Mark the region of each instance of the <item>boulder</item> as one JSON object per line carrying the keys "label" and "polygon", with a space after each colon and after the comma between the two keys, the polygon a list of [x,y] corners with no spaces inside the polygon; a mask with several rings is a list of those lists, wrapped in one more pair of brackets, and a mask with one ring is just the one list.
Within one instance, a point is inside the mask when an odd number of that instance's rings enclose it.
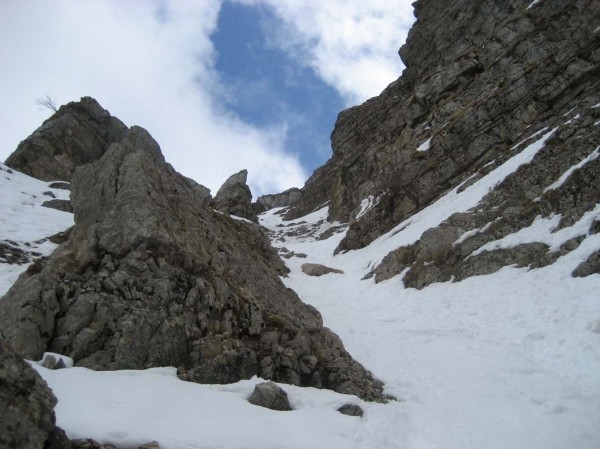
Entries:
{"label": "boulder", "polygon": [[55,426],[54,406],[58,402],[45,382],[34,369],[4,342],[0,339],[0,447],[15,449],[69,449],[69,443],[61,429]]}
{"label": "boulder", "polygon": [[302,272],[310,276],[320,276],[331,273],[343,274],[343,271],[338,269],[332,268],[321,264],[311,263],[305,263],[301,265]]}
{"label": "boulder", "polygon": [[362,409],[359,405],[353,404],[344,404],[344,405],[337,409],[337,411],[344,415],[362,417],[364,413]]}
{"label": "boulder", "polygon": [[122,122],[100,106],[96,100],[90,97],[84,97],[78,102],[72,102],[63,106],[47,120],[29,137],[19,144],[16,150],[8,157],[5,164],[10,167],[35,178],[47,181],[69,181],[77,166],[95,161],[101,157],[112,143],[119,142],[127,132],[127,128]]}
{"label": "boulder", "polygon": [[290,406],[287,393],[279,386],[272,382],[264,382],[256,385],[252,394],[248,400],[251,404],[279,411],[289,411],[293,409]]}

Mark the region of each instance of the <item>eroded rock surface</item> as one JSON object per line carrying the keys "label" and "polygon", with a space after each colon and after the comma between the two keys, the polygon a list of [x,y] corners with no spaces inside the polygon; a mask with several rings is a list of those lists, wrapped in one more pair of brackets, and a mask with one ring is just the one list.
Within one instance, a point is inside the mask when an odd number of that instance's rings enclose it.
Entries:
{"label": "eroded rock surface", "polygon": [[69,449],[69,443],[63,431],[56,427],[54,409],[57,401],[45,382],[32,367],[4,342],[0,339],[0,447],[15,449]]}
{"label": "eroded rock surface", "polygon": [[[421,0],[414,3],[417,20],[400,52],[407,70],[379,96],[340,114],[332,135],[333,157],[309,179],[287,217],[296,218],[328,203],[329,219],[350,223],[349,230],[336,251],[362,248],[454,189],[463,191],[545,136],[543,149],[496,185],[475,209],[459,213],[424,234],[415,244],[396,249],[375,272],[378,281],[408,270],[404,278],[407,286],[420,288],[431,283],[493,272],[507,265],[541,267],[576,247],[576,241],[551,251],[543,242],[532,241],[519,247],[477,250],[485,245],[554,215],[562,216],[560,228],[571,226],[600,201],[600,192],[594,180],[599,176],[600,108],[600,42],[599,37],[600,3],[590,0],[544,1],[536,3],[515,0],[503,2],[492,0],[438,2]],[[575,272],[579,275],[596,271],[594,258]],[[368,198],[373,207],[363,212],[361,205]]]}
{"label": "eroded rock surface", "polygon": [[381,400],[381,385],[346,352],[339,338],[323,326],[319,312],[300,301],[296,294],[284,286],[279,277],[287,271],[262,230],[257,226],[232,219],[207,207],[205,197],[165,161],[156,143],[143,128],[132,127],[120,143],[112,145],[99,161],[79,167],[72,178],[72,202],[76,222],[67,239],[48,260],[21,276],[0,302],[0,335],[24,356],[37,360],[45,350],[68,355],[80,366],[103,370],[145,368],[155,366],[177,366],[181,379],[212,383],[232,382],[255,375],[281,382],[327,388],[373,400]]}
{"label": "eroded rock surface", "polygon": [[112,143],[119,142],[127,132],[127,128],[122,122],[100,106],[94,98],[84,97],[80,101],[69,103],[63,106],[47,120],[29,137],[23,141],[5,162],[7,166],[38,179],[48,181],[62,180],[69,181],[77,166],[92,162],[100,158]]}
{"label": "eroded rock surface", "polygon": [[252,195],[249,187],[247,184],[247,170],[242,170],[228,178],[218,191],[213,201],[213,205],[214,209],[226,214],[244,218],[255,222],[259,222],[252,205]]}
{"label": "eroded rock surface", "polygon": [[291,188],[289,189],[277,194],[271,194],[260,196],[253,205],[255,211],[258,214],[274,208],[293,206],[301,196],[301,190],[297,188]]}

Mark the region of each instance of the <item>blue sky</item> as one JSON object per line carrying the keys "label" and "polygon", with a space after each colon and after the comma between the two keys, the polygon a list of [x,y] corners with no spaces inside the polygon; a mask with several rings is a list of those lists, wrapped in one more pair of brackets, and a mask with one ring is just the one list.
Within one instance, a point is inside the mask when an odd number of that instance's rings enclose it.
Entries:
{"label": "blue sky", "polygon": [[324,163],[331,156],[330,136],[338,113],[344,108],[344,102],[339,93],[320,79],[310,67],[302,66],[298,61],[270,40],[268,31],[279,21],[270,7],[263,5],[248,5],[237,3],[227,2],[222,5],[216,32],[211,37],[218,55],[215,67],[224,83],[228,86],[230,91],[223,99],[227,108],[235,112],[244,121],[258,127],[278,126],[285,117],[287,139],[286,149],[299,157],[301,164],[311,171]]}
{"label": "blue sky", "polygon": [[0,0],[0,94],[4,102],[0,112],[0,161],[6,157],[51,114],[35,106],[35,98],[51,95],[60,105],[89,95],[128,125],[144,126],[159,143],[166,158],[177,170],[216,191],[228,176],[244,168],[249,170],[248,182],[255,196],[303,185],[310,173],[330,156],[329,138],[338,112],[376,95],[400,75],[402,68],[397,52],[414,20],[411,0],[190,0],[148,0],[144,1],[98,0],[89,3],[76,0]]}

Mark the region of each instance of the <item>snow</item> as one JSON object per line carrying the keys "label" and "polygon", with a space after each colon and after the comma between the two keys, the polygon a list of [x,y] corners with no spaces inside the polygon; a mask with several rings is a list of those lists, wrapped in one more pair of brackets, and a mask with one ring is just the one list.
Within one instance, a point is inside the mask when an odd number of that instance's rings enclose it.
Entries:
{"label": "snow", "polygon": [[[59,399],[56,409],[57,424],[65,428],[70,438],[93,438],[102,443],[111,443],[121,448],[135,447],[152,440],[158,441],[162,449],[247,448],[274,449],[284,447],[291,449],[347,447],[390,447],[384,434],[373,434],[380,426],[378,422],[388,409],[400,409],[400,404],[383,405],[363,402],[355,397],[312,388],[304,388],[282,385],[288,393],[294,411],[278,412],[252,405],[245,400],[251,395],[254,385],[264,380],[255,378],[228,385],[201,385],[177,379],[175,368],[156,368],[138,371],[128,370],[108,372],[96,372],[83,368],[74,368],[52,371],[36,365],[32,365],[42,375]],[[335,410],[346,403],[360,404],[368,415],[363,419],[345,416]]]}
{"label": "snow", "polygon": [[378,204],[379,200],[379,197],[375,197],[371,195],[370,196],[366,198],[361,201],[360,209],[356,217],[357,220],[361,218],[363,216],[371,209]]}
{"label": "snow", "polygon": [[431,139],[433,138],[429,138],[419,146],[416,150],[417,151],[422,152],[427,151],[430,149]]}
{"label": "snow", "polygon": [[538,3],[539,3],[540,0],[533,0],[528,6],[526,9],[528,10],[530,9]]}
{"label": "snow", "polygon": [[599,146],[583,160],[571,167],[561,175],[559,179],[549,186],[544,189],[544,193],[558,188],[563,185],[566,180],[572,175],[572,173],[586,165],[588,163],[596,159],[600,156],[600,146]]}
{"label": "snow", "polygon": [[[45,239],[65,230],[74,224],[73,214],[41,206],[43,202],[53,198],[43,194],[49,191],[58,199],[68,199],[70,191],[49,188],[50,182],[40,181],[8,168],[5,164],[0,164],[0,204],[2,204],[2,214],[0,214],[0,241],[9,240],[16,243],[18,247],[28,252],[35,251],[46,257],[58,246]],[[20,274],[27,269],[28,264],[20,265],[12,265],[5,263],[0,263],[0,297],[4,295]]]}

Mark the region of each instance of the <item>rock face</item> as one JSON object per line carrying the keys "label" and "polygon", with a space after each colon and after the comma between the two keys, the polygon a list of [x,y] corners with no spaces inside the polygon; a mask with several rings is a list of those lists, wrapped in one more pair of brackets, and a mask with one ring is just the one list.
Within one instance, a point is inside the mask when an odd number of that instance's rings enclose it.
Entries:
{"label": "rock face", "polygon": [[6,165],[21,172],[36,178],[47,181],[60,180],[69,181],[77,166],[91,162],[100,158],[112,143],[120,141],[127,131],[127,127],[118,119],[112,116],[98,104],[94,98],[84,97],[78,102],[72,102],[62,107],[39,127],[31,136],[22,142],[6,161]]}
{"label": "rock face", "polygon": [[320,314],[313,308],[301,302],[295,293],[285,287],[279,277],[287,272],[263,231],[257,226],[232,219],[205,206],[207,198],[165,162],[157,144],[145,130],[133,126],[120,143],[112,145],[98,161],[79,167],[73,176],[71,198],[76,222],[67,239],[48,260],[21,276],[0,302],[0,336],[27,358],[38,359],[45,350],[67,355],[79,366],[102,370],[138,369],[156,366],[177,366],[182,379],[211,383],[232,382],[255,375],[287,383],[329,388],[373,400],[381,400],[381,385],[345,351],[339,338],[323,326]]}
{"label": "rock face", "polygon": [[227,214],[245,218],[254,222],[258,222],[258,219],[252,207],[252,195],[250,189],[247,184],[247,170],[242,170],[228,178],[218,191],[213,201],[213,205],[214,209]]}
{"label": "rock face", "polygon": [[[542,1],[506,1],[488,0],[441,2],[418,0],[415,4],[416,23],[400,53],[406,67],[403,75],[379,96],[340,114],[332,135],[333,158],[311,176],[287,218],[297,218],[329,201],[329,219],[351,223],[337,251],[360,249],[453,189],[464,190],[533,144],[544,147],[498,183],[475,209],[456,215],[424,234],[416,244],[396,249],[374,273],[379,281],[409,269],[404,279],[406,285],[420,288],[430,283],[492,272],[506,265],[533,266],[546,265],[578,245],[577,239],[547,255],[549,247],[541,241],[510,249],[486,249],[474,255],[478,249],[532,224],[535,219],[561,215],[559,230],[572,225],[600,202],[600,190],[595,182],[600,172],[598,153],[600,109],[599,81],[600,67],[599,37],[600,3],[590,0]],[[576,273],[598,272],[593,260]],[[367,198],[374,205],[365,212],[360,206]]]}
{"label": "rock face", "polygon": [[0,447],[15,449],[53,449],[70,448],[68,441],[61,430],[55,426],[55,420],[54,407],[57,401],[45,382],[28,364],[5,343],[0,340]]}
{"label": "rock face", "polygon": [[277,194],[271,194],[260,196],[253,205],[254,210],[258,214],[274,208],[287,207],[295,204],[297,200],[301,197],[301,190],[297,188],[291,188],[289,189]]}
{"label": "rock face", "polygon": [[331,273],[343,274],[343,271],[338,269],[332,268],[321,264],[311,263],[305,263],[301,265],[302,272],[310,276],[320,276]]}

